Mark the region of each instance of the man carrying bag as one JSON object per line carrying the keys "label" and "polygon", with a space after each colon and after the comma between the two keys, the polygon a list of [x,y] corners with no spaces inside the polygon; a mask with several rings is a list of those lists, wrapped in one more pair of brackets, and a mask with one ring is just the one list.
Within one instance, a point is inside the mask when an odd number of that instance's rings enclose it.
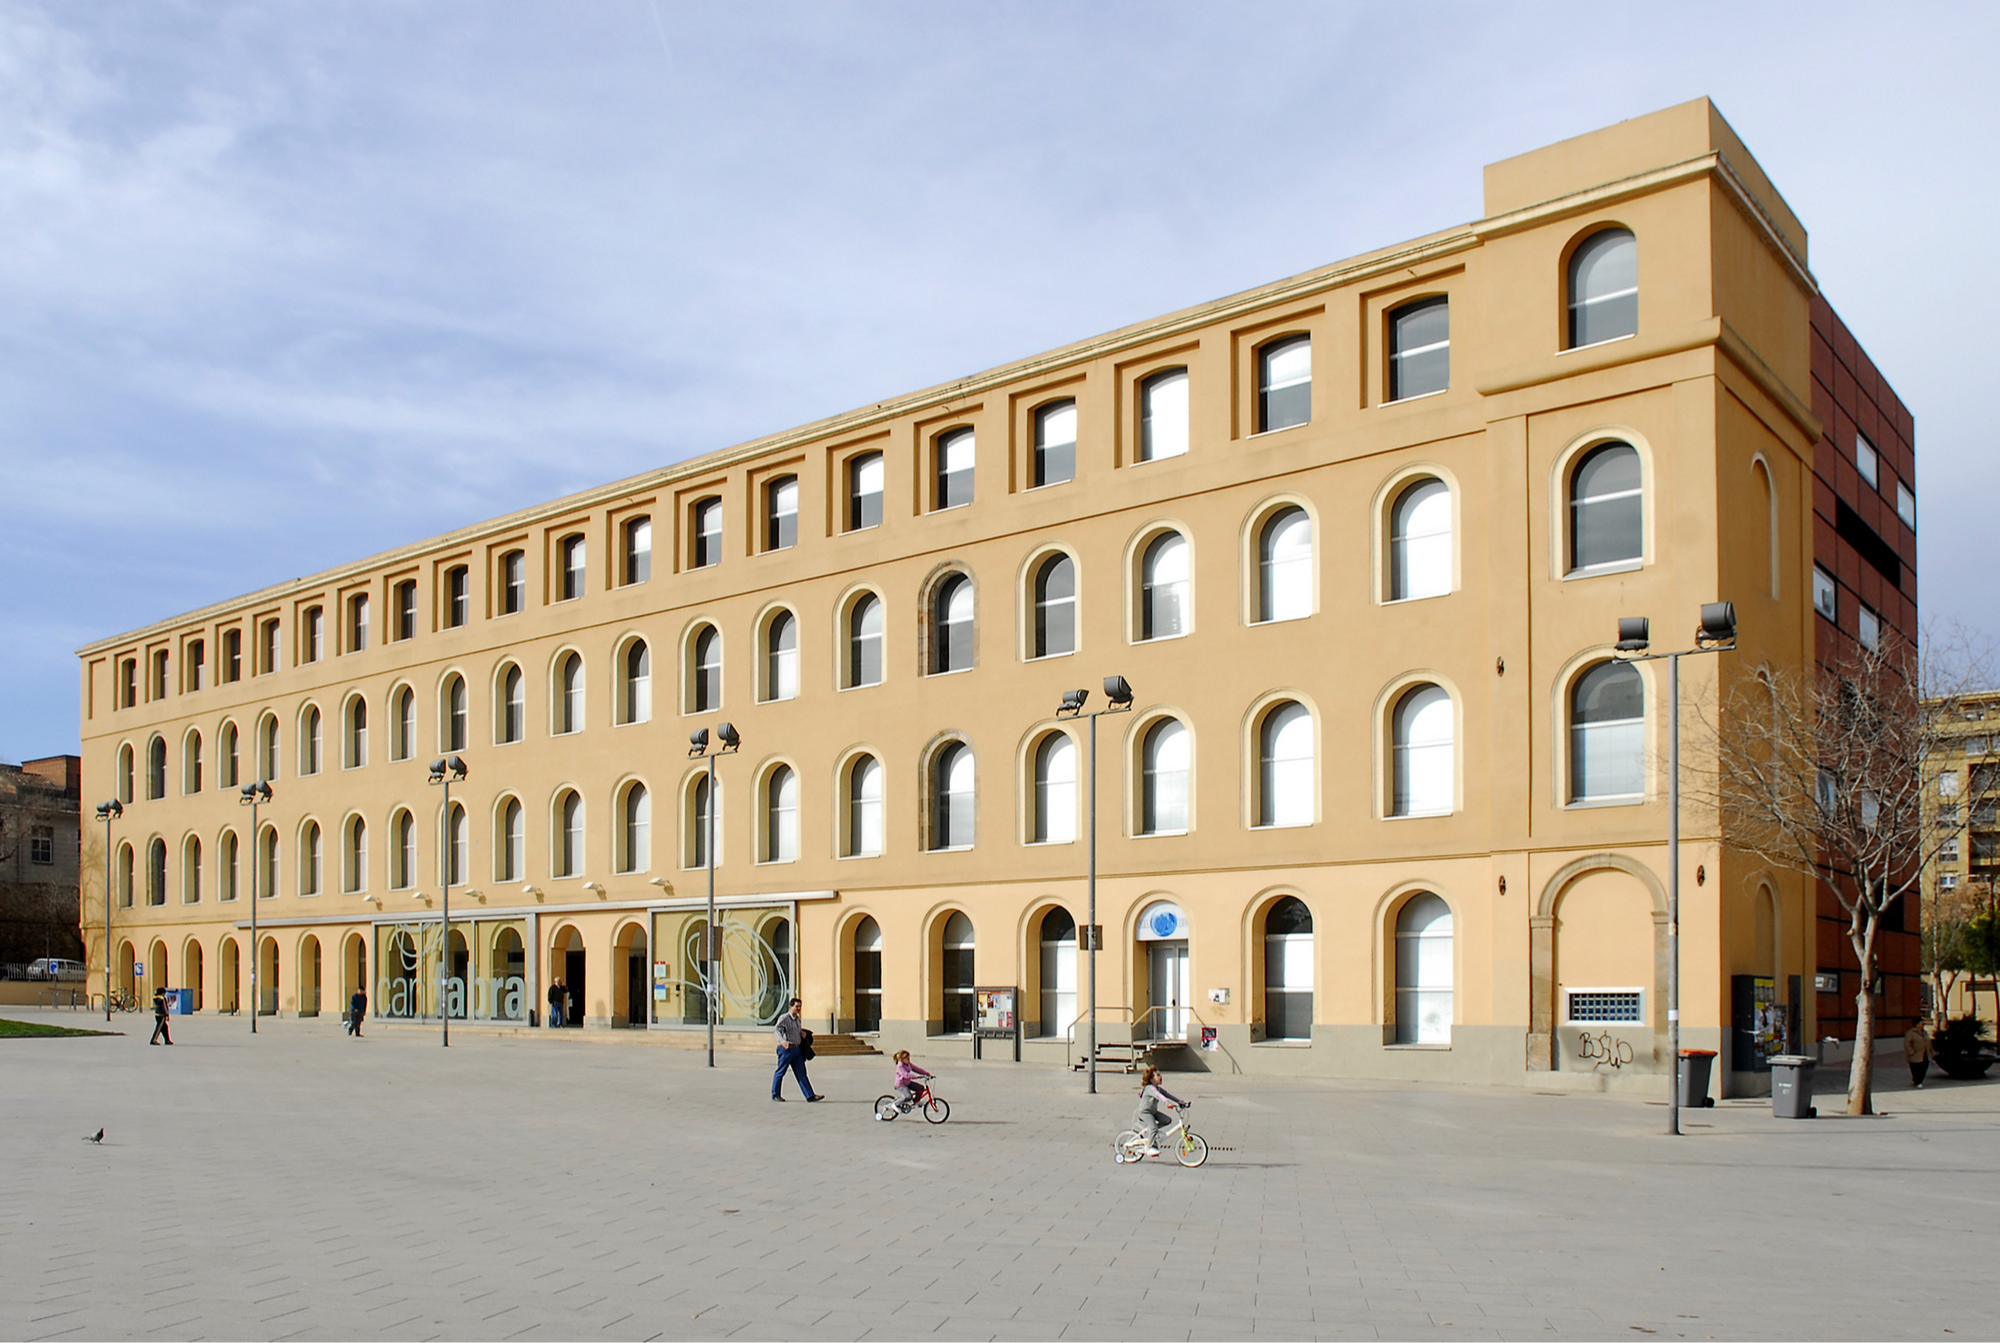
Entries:
{"label": "man carrying bag", "polygon": [[805,1070],[805,1061],[812,1057],[811,1034],[803,1028],[800,1018],[801,1000],[794,997],[773,1027],[777,1045],[777,1067],[773,1076],[771,1095],[772,1101],[783,1102],[782,1085],[788,1069],[793,1073],[808,1102],[819,1102],[823,1097],[815,1091]]}

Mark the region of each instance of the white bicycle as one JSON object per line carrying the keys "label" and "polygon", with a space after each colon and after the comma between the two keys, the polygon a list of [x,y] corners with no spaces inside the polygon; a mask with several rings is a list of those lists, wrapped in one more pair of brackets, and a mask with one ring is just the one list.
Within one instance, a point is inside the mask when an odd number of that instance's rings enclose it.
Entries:
{"label": "white bicycle", "polygon": [[[1191,1103],[1181,1106],[1172,1123],[1161,1129],[1154,1143],[1163,1155],[1170,1151],[1185,1168],[1198,1168],[1208,1159],[1209,1149],[1206,1140],[1192,1131],[1187,1122],[1188,1112],[1193,1107]],[[1113,1159],[1116,1164],[1141,1162],[1147,1154],[1148,1143],[1144,1133],[1134,1128],[1120,1133],[1114,1141]]]}

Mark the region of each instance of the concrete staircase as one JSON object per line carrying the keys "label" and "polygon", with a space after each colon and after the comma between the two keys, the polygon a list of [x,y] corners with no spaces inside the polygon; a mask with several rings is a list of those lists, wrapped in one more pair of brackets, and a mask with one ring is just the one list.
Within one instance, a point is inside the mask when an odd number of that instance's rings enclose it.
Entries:
{"label": "concrete staircase", "polygon": [[881,1051],[865,1040],[851,1034],[825,1034],[815,1033],[813,1040],[814,1053],[818,1057],[844,1057],[881,1056]]}

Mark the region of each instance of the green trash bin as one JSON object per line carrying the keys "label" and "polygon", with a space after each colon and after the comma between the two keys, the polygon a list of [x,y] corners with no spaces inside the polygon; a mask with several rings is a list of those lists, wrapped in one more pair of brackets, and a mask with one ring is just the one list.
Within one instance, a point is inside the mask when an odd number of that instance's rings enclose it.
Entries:
{"label": "green trash bin", "polygon": [[1817,1061],[1809,1055],[1777,1055],[1771,1057],[1771,1089],[1774,1118],[1807,1119],[1816,1117],[1816,1108],[1811,1104],[1813,1075]]}
{"label": "green trash bin", "polygon": [[1682,1049],[1679,1055],[1678,1078],[1678,1103],[1681,1108],[1713,1108],[1714,1100],[1709,1094],[1710,1079],[1716,1050]]}

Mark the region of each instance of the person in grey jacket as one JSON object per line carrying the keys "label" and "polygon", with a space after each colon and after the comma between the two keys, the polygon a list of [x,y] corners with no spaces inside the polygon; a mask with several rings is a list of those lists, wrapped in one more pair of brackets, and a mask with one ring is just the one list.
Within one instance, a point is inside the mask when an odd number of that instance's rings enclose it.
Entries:
{"label": "person in grey jacket", "polygon": [[819,1102],[823,1097],[815,1091],[805,1070],[805,1044],[809,1034],[804,1031],[800,1018],[802,999],[792,998],[785,1013],[776,1020],[774,1032],[777,1042],[777,1066],[772,1079],[771,1100],[783,1103],[782,1084],[788,1069],[793,1073],[808,1102]]}

